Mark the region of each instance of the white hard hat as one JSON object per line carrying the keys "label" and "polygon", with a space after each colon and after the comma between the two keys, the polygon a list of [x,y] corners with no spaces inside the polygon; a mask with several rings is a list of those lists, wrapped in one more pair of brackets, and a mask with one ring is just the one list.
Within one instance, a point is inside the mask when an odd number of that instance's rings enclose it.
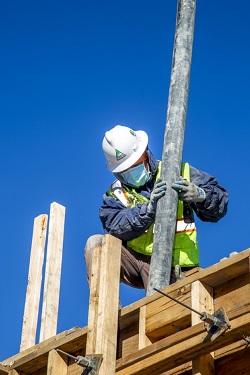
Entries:
{"label": "white hard hat", "polygon": [[143,130],[135,131],[128,127],[120,125],[117,125],[109,131],[106,132],[102,143],[102,147],[106,158],[106,165],[108,170],[114,173],[120,172],[125,170],[133,165],[141,156],[145,150],[147,146],[148,142],[148,138],[147,134]]}

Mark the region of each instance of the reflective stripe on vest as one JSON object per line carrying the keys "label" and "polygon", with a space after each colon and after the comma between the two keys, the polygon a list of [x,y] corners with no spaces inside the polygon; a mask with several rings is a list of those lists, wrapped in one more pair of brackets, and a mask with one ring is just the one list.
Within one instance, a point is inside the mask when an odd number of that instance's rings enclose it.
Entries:
{"label": "reflective stripe on vest", "polygon": [[[185,224],[183,214],[183,201],[178,201],[176,228],[172,259],[172,266],[178,264],[183,267],[193,267],[199,265],[199,253],[197,241],[197,236],[195,223]],[[106,193],[118,199],[127,207],[133,207],[138,203],[147,203],[148,199],[139,194],[132,188],[122,187],[121,183],[117,180],[112,184],[110,190]],[[140,253],[151,256],[153,248],[153,241],[154,223],[152,223],[148,230],[138,237],[127,242],[128,247]],[[190,169],[188,163],[182,163],[182,176],[190,182]],[[160,161],[157,173],[156,180],[160,175],[161,167],[161,163]]]}

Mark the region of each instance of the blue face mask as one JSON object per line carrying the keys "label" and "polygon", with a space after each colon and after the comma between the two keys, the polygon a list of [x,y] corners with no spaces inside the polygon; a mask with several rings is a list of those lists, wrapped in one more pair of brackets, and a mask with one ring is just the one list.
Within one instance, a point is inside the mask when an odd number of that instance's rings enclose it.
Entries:
{"label": "blue face mask", "polygon": [[143,163],[140,164],[124,172],[121,172],[120,174],[126,183],[135,187],[139,187],[145,185],[148,181],[150,177],[150,175],[147,171],[143,161]]}

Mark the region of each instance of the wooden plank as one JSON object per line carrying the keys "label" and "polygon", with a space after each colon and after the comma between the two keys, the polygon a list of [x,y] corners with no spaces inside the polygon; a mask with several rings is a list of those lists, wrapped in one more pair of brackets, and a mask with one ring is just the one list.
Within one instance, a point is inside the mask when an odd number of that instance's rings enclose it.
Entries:
{"label": "wooden plank", "polygon": [[231,324],[231,329],[226,332],[214,341],[209,340],[208,334],[204,329],[204,324],[200,323],[161,340],[143,349],[139,350],[132,355],[117,361],[117,370],[116,375],[150,375],[152,374],[157,375],[181,365],[201,355],[207,354],[217,349],[231,344],[239,339],[239,335],[238,330],[243,330],[247,332],[250,328],[250,304],[228,312],[228,316]]}
{"label": "wooden plank", "polygon": [[250,250],[248,249],[243,252],[233,256],[218,263],[210,267],[206,270],[211,272],[207,273],[204,269],[205,272],[201,271],[202,276],[198,279],[203,283],[212,287],[216,287],[228,281],[245,273],[249,272],[249,260]]}
{"label": "wooden plank", "polygon": [[[184,329],[191,325],[191,313],[189,309],[183,306],[172,300],[166,296],[159,294],[161,297],[155,301],[147,305],[146,331],[146,335],[153,341],[155,341],[164,337],[175,333],[181,329]],[[187,286],[169,293],[168,294],[182,302],[189,307],[191,305],[190,292],[190,285]]]}
{"label": "wooden plank", "polygon": [[89,283],[90,285],[89,309],[88,312],[88,333],[87,338],[86,355],[93,355],[96,351],[96,340],[97,326],[98,314],[99,296],[100,274],[101,262],[101,258],[102,246],[98,246],[93,249],[92,258],[91,278]]}
{"label": "wooden plank", "polygon": [[144,306],[146,301],[144,297],[143,299],[122,308],[119,312],[119,326],[120,330],[124,330],[129,327],[135,323],[137,323],[139,319],[140,309],[140,308]]}
{"label": "wooden plank", "polygon": [[49,229],[48,238],[47,254],[45,274],[44,291],[40,336],[39,341],[41,342],[55,335],[57,330],[58,309],[60,289],[61,267],[62,259],[64,227],[65,215],[65,207],[55,202],[51,204],[50,211]]}
{"label": "wooden plank", "polygon": [[[225,356],[229,356],[245,348],[246,346],[246,342],[243,338],[240,332],[239,331],[238,340],[241,340],[236,342],[229,345],[225,347],[220,348],[215,351],[215,358],[216,360],[220,359]],[[246,332],[245,333],[246,335]]]}
{"label": "wooden plank", "polygon": [[67,357],[64,355],[61,356],[57,351],[53,349],[49,352],[48,361],[47,371],[47,375],[67,375],[67,367],[68,369],[67,362]]}
{"label": "wooden plank", "polygon": [[66,331],[65,331],[34,346],[3,361],[6,366],[9,366],[13,369],[29,374],[34,372],[46,366],[47,366],[48,354],[50,350],[58,348],[68,353],[73,353],[80,350],[82,347],[85,351],[86,346],[87,332],[87,327],[81,328],[76,327]]}
{"label": "wooden plank", "polygon": [[40,298],[41,287],[42,281],[42,271],[44,260],[44,251],[46,238],[47,226],[48,215],[42,214],[34,219],[32,242],[31,249],[29,269],[28,276],[28,282],[26,292],[26,296],[23,320],[22,333],[21,338],[20,351],[22,351],[34,345],[35,345]]}
{"label": "wooden plank", "polygon": [[125,329],[121,330],[119,328],[118,333],[118,343],[117,358],[120,358],[128,355],[132,353],[139,348],[139,321],[136,322]]}
{"label": "wooden plank", "polygon": [[[198,280],[191,284],[191,307],[199,312],[206,312],[210,314],[214,314],[213,297],[213,288],[212,288],[201,283]],[[214,351],[203,356],[198,357],[192,361],[192,375],[214,375]],[[192,311],[191,314],[191,321],[192,325],[199,324],[201,320],[200,321],[200,316],[196,313]]]}
{"label": "wooden plank", "polygon": [[248,272],[226,282],[226,283],[222,284],[214,289],[214,297],[215,309],[223,306],[225,310],[230,310],[245,304],[246,296],[250,296],[250,273]]}
{"label": "wooden plank", "polygon": [[161,375],[179,375],[184,374],[182,375],[187,375],[191,374],[192,368],[192,361],[189,362],[183,365],[179,366],[167,371],[167,372],[162,373]]}
{"label": "wooden plank", "polygon": [[96,328],[97,331],[95,337],[96,337],[95,354],[103,354],[103,360],[99,371],[99,375],[111,375],[115,374],[116,362],[117,341],[118,319],[119,292],[120,280],[121,244],[120,240],[110,235],[105,235],[103,239],[101,256],[100,279],[98,314],[98,318]]}
{"label": "wooden plank", "polygon": [[250,348],[248,345],[248,348],[244,348],[243,350],[239,351],[238,352],[228,356],[226,356],[217,361],[216,362],[215,372],[216,374],[227,375],[246,374],[244,375],[250,374]]}
{"label": "wooden plank", "polygon": [[146,334],[146,310],[147,306],[144,306],[140,308],[139,327],[139,348],[137,349],[141,349],[151,344],[152,343],[151,341]]}

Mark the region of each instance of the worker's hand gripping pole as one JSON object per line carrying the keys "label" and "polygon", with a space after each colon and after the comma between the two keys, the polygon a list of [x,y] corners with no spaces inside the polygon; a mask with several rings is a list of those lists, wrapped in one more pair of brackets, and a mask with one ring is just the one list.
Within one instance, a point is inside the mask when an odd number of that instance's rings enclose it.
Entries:
{"label": "worker's hand gripping pole", "polygon": [[177,203],[177,192],[171,188],[172,183],[179,179],[182,159],[188,96],[191,64],[192,50],[196,4],[196,0],[179,0],[178,3],[175,38],[170,86],[168,104],[167,119],[162,158],[162,166],[161,177],[167,184],[167,190],[165,196],[158,201],[156,215],[153,251],[150,268],[148,289],[147,290],[147,295],[153,294],[153,287],[161,289],[170,284],[170,279],[173,247],[176,223]]}

